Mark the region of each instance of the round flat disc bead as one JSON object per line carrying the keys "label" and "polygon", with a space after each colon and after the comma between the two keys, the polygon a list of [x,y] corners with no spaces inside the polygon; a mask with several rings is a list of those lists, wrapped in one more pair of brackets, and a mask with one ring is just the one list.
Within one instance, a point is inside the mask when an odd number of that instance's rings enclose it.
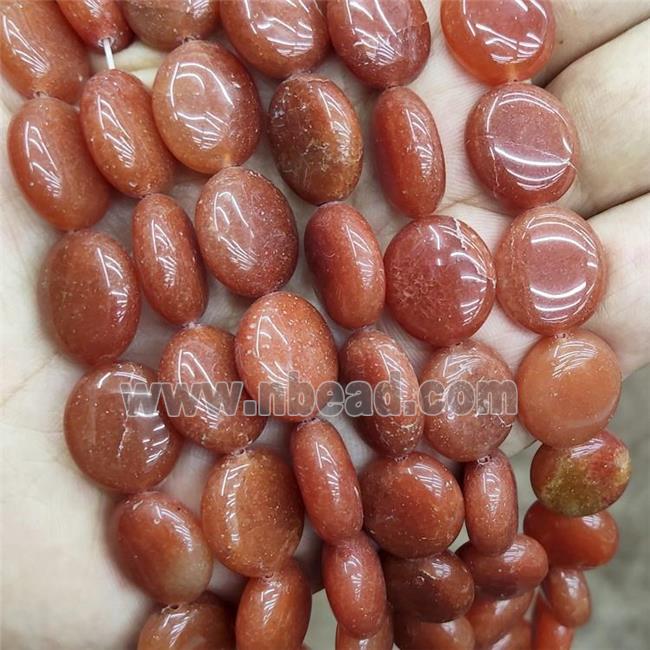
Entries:
{"label": "round flat disc bead", "polygon": [[442,0],[440,17],[442,29],[449,48],[456,59],[468,72],[483,82],[494,85],[512,81],[523,81],[536,75],[548,61],[552,52],[555,36],[555,23],[551,2],[547,0]]}
{"label": "round flat disc bead", "polygon": [[568,112],[556,98],[545,90],[529,84],[511,83],[497,87],[482,96],[468,117],[465,135],[466,147],[470,162],[478,178],[493,195],[514,207],[527,208],[556,201],[567,192],[575,179],[579,153],[578,135],[572,119]]}
{"label": "round flat disc bead", "polygon": [[519,419],[532,435],[549,446],[563,448],[583,443],[604,429],[616,409],[621,391],[621,371],[615,354],[605,341],[586,330],[578,330],[553,337],[543,338],[529,350],[519,367],[516,378],[519,397]]}
{"label": "round flat disc bead", "polygon": [[486,245],[476,232],[460,220],[444,216],[418,219],[404,227],[389,244],[384,257],[387,284],[386,301],[395,319],[408,333],[435,346],[447,346],[469,337],[476,332],[486,319],[494,303],[496,274],[491,255]]}
{"label": "round flat disc bead", "polygon": [[497,297],[501,306],[509,317],[532,331],[547,335],[573,328],[587,321],[595,311],[605,291],[606,279],[606,260],[603,246],[588,221],[572,211],[555,206],[542,206],[524,212],[513,221],[500,244],[495,257],[497,276]]}

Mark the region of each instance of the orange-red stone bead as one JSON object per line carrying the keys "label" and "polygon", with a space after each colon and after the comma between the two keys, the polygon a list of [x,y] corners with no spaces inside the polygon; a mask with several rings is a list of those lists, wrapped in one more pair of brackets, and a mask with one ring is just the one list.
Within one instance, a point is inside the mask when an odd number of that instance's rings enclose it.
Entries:
{"label": "orange-red stone bead", "polygon": [[534,590],[510,599],[498,599],[483,593],[479,593],[466,616],[473,628],[476,640],[476,646],[480,648],[496,642],[515,626],[529,608],[534,595]]}
{"label": "orange-red stone bead", "polygon": [[120,51],[130,44],[133,34],[126,21],[119,3],[115,0],[58,0],[59,7],[67,20],[79,36],[88,46],[98,49],[103,49],[103,42],[107,40],[113,52]]}
{"label": "orange-red stone bead", "polygon": [[335,643],[335,650],[392,650],[393,646],[393,626],[392,617],[389,612],[386,612],[381,626],[378,632],[366,639],[358,639],[345,630],[341,625],[337,625]]}
{"label": "orange-red stone bead", "polygon": [[110,196],[110,188],[97,169],[86,147],[76,109],[58,99],[42,97],[33,99],[25,103],[11,120],[7,134],[7,145],[9,162],[15,179],[28,202],[36,212],[53,226],[61,230],[74,230],[89,227],[102,218],[108,208]]}
{"label": "orange-red stone bead", "polygon": [[511,81],[523,81],[533,77],[544,67],[551,55],[555,38],[555,23],[551,2],[547,0],[442,0],[440,17],[442,29],[449,48],[456,59],[468,72],[483,82],[495,85]]}
{"label": "orange-red stone bead", "polygon": [[420,0],[330,0],[327,4],[327,15],[330,34],[335,51],[352,72],[364,83],[377,88],[407,84],[421,72],[429,55],[431,36],[426,12]]}
{"label": "orange-red stone bead", "polygon": [[621,391],[621,371],[615,354],[606,342],[587,330],[575,330],[555,337],[543,338],[529,350],[519,367],[516,378],[519,396],[519,418],[531,434],[549,446],[561,448],[582,444],[604,429],[615,411]]}
{"label": "orange-red stone bead", "polygon": [[141,301],[135,268],[127,253],[118,242],[105,234],[84,230],[65,235],[51,249],[42,271],[40,283],[40,301],[44,316],[62,348],[73,357],[91,365],[115,359],[121,355],[133,339],[139,322]]}
{"label": "orange-red stone bead", "polygon": [[532,642],[532,627],[529,621],[522,618],[507,633],[494,643],[487,646],[481,646],[481,650],[530,650]]}
{"label": "orange-red stone bead", "polygon": [[394,627],[395,641],[400,650],[421,650],[433,648],[443,650],[473,650],[475,646],[475,636],[470,623],[464,616],[455,620],[439,624],[426,622],[411,615],[397,615],[395,619]]}
{"label": "orange-red stone bead", "polygon": [[202,498],[202,524],[208,541],[218,559],[231,570],[250,577],[263,577],[281,569],[285,566],[298,546],[303,530],[303,507],[297,485],[290,467],[276,453],[264,448],[256,448],[220,458],[209,476]]}
{"label": "orange-red stone bead", "polygon": [[542,585],[543,591],[554,617],[564,626],[574,628],[587,624],[591,614],[591,599],[586,577],[582,571],[557,567],[552,567]]}
{"label": "orange-red stone bead", "polygon": [[570,650],[574,638],[575,630],[564,626],[555,618],[554,614],[541,594],[536,599],[533,617],[533,634],[531,650],[547,650],[551,648],[554,650]]}

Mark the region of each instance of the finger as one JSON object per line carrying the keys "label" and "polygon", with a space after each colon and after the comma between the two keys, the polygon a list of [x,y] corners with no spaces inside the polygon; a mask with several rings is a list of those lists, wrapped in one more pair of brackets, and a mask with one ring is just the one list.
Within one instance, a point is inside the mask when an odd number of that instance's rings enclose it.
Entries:
{"label": "finger", "polygon": [[586,217],[650,191],[650,158],[647,145],[650,138],[650,122],[647,108],[650,101],[650,58],[646,55],[650,29],[650,21],[646,21],[573,63],[548,85],[548,90],[558,97],[573,116],[579,135],[582,152],[575,184],[561,202]]}
{"label": "finger", "polygon": [[646,0],[624,0],[615,2],[611,0],[554,0],[553,7],[557,26],[554,50],[550,61],[534,82],[540,85],[545,85],[571,63],[637,24],[650,17],[650,6]]}

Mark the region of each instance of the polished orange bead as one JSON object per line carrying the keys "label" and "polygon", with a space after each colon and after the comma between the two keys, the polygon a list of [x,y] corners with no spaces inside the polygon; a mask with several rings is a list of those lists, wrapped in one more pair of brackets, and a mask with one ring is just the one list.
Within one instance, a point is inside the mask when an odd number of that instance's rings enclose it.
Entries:
{"label": "polished orange bead", "polygon": [[552,567],[542,585],[543,591],[554,617],[564,626],[574,628],[581,626],[587,623],[591,615],[591,601],[589,589],[585,575],[582,571]]}
{"label": "polished orange bead", "polygon": [[478,648],[494,643],[514,627],[527,611],[534,597],[534,590],[510,599],[502,600],[480,592],[466,616],[473,628]]}
{"label": "polished orange bead", "polygon": [[555,97],[546,91],[531,84],[512,83],[500,86],[482,96],[468,117],[465,138],[468,157],[478,178],[491,193],[513,207],[528,208],[555,201],[565,194],[575,179],[579,155],[579,144],[577,132],[570,114]]}
{"label": "polished orange bead", "polygon": [[108,41],[112,51],[117,52],[129,45],[133,38],[133,34],[127,23],[117,0],[57,0],[60,9],[75,31],[84,42],[91,47],[103,50],[103,41]]}
{"label": "polished orange bead", "polygon": [[442,29],[449,48],[456,59],[468,72],[483,82],[495,85],[511,81],[523,81],[533,77],[544,67],[551,55],[555,38],[555,21],[550,0],[442,0],[440,16]]}
{"label": "polished orange bead", "polygon": [[487,646],[481,646],[481,650],[530,650],[532,642],[532,627],[529,621],[522,618],[507,633],[494,643]]}
{"label": "polished orange bead", "polygon": [[570,650],[575,632],[573,628],[566,627],[557,620],[552,611],[541,593],[537,598],[533,615],[532,632],[532,641],[531,650]]}
{"label": "polished orange bead", "polygon": [[396,615],[394,625],[395,641],[400,650],[422,650],[426,649],[447,650],[475,650],[475,636],[471,625],[467,619],[462,617],[455,620],[439,624],[426,622],[421,620],[414,616],[406,615]]}
{"label": "polished orange bead", "polygon": [[386,612],[381,626],[378,632],[370,637],[363,639],[358,639],[345,630],[341,625],[337,625],[335,643],[335,650],[393,650],[393,625],[391,613]]}
{"label": "polished orange bead", "polygon": [[606,342],[587,330],[576,330],[540,340],[530,349],[519,366],[516,378],[519,396],[519,419],[531,434],[549,446],[561,448],[582,444],[603,430],[616,410],[621,390],[621,371],[615,354]]}

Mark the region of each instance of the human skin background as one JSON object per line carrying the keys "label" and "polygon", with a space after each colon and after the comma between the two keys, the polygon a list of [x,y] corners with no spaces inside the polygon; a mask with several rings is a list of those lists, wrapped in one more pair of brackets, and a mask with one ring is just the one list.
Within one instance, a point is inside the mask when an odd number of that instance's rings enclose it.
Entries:
{"label": "human skin background", "polygon": [[[106,535],[107,521],[119,495],[109,495],[87,481],[77,470],[67,452],[61,429],[62,410],[70,389],[84,370],[60,354],[44,330],[37,307],[35,286],[47,248],[60,236],[28,208],[11,176],[3,146],[0,156],[0,196],[2,291],[1,431],[2,451],[2,639],[8,648],[87,650],[129,648],[153,603],[116,570]],[[583,150],[576,183],[560,203],[589,218],[604,243],[610,268],[609,287],[599,311],[587,326],[612,344],[627,375],[650,360],[650,179],[650,86],[650,23],[648,2],[601,0],[562,0],[554,3],[558,28],[556,51],[539,81],[562,100],[575,119]],[[430,61],[412,87],[430,107],[439,129],[447,166],[447,187],[439,212],[469,222],[493,251],[511,218],[479,187],[468,167],[463,142],[466,115],[486,88],[464,73],[447,52],[439,27],[438,2],[425,1],[433,33]],[[366,155],[361,182],[348,200],[369,220],[383,248],[408,221],[390,210],[376,182],[366,136]],[[162,487],[196,511],[203,483],[215,457],[188,442],[179,463]],[[513,325],[497,307],[475,337],[495,347],[513,369],[537,336]],[[163,346],[174,331],[145,305],[139,331],[124,358],[156,366]],[[209,306],[201,321],[233,331],[249,302],[233,296],[222,286],[211,280]],[[359,113],[365,136],[375,93],[361,86],[332,55],[318,70],[343,87]],[[264,139],[246,166],[264,173],[285,193],[295,212],[300,234],[315,208],[301,201],[281,182]],[[136,44],[116,56],[116,65],[151,83],[163,55]],[[116,195],[109,213],[96,227],[117,237],[130,249],[130,216],[136,202]],[[191,215],[201,187],[206,178],[179,169],[173,194]],[[386,315],[379,326],[401,342],[419,371],[429,347],[410,338]],[[300,293],[320,308],[302,252],[299,265],[286,290]],[[358,467],[370,454],[348,421],[335,420]],[[0,110],[0,126],[4,143],[8,121],[23,100],[4,85]],[[258,442],[286,451],[288,427],[272,422]],[[299,549],[300,558],[317,573],[318,543],[308,530]],[[218,593],[238,593],[239,581],[218,568],[211,584]],[[527,434],[516,428],[503,447],[511,455],[529,444]],[[255,75],[265,109],[276,83]],[[347,333],[333,326],[339,346]],[[100,56],[93,57],[97,69],[104,64]]]}

